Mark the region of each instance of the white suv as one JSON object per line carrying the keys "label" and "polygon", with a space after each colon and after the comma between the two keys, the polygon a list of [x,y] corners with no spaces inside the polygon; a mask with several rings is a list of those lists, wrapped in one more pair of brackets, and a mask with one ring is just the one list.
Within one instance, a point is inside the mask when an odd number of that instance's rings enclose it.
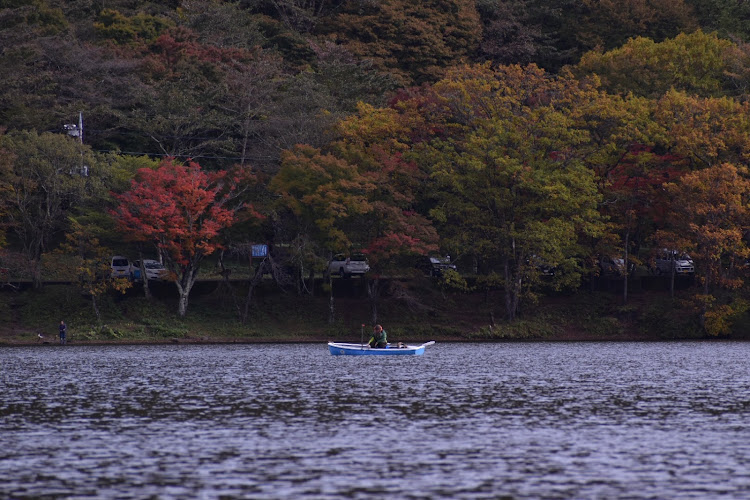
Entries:
{"label": "white suv", "polygon": [[[144,259],[143,264],[145,268],[146,278],[150,281],[168,280],[168,272],[165,268],[159,261],[147,259]],[[133,279],[139,282],[142,278],[140,260],[133,261]]]}
{"label": "white suv", "polygon": [[338,274],[342,277],[348,277],[354,274],[364,274],[370,270],[370,267],[366,257],[362,254],[352,254],[351,256],[347,256],[344,254],[336,254],[328,265],[328,272],[331,274]]}
{"label": "white suv", "polygon": [[677,250],[670,251],[666,249],[662,249],[656,256],[655,261],[654,271],[657,275],[666,274],[671,274],[672,266],[676,275],[686,275],[695,273],[694,263],[691,257],[687,254],[676,251]]}

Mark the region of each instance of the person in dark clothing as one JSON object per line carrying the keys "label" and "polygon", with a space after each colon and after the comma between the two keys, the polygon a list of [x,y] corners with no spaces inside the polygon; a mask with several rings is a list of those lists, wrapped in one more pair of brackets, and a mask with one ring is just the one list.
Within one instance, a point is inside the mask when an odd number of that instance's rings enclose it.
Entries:
{"label": "person in dark clothing", "polygon": [[67,327],[64,321],[62,319],[59,326],[59,333],[60,343],[61,345],[66,344],[66,341]]}
{"label": "person in dark clothing", "polygon": [[375,348],[384,348],[388,346],[387,340],[387,336],[386,332],[381,325],[375,325],[372,336],[368,343],[369,346]]}

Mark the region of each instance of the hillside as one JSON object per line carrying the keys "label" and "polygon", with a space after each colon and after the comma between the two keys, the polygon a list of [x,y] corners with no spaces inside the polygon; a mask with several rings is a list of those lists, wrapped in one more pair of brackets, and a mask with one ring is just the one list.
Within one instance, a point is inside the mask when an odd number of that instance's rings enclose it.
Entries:
{"label": "hillside", "polygon": [[[107,1],[17,0],[0,5],[0,283],[30,283],[35,291],[3,287],[9,339],[46,331],[63,316],[79,341],[311,338],[353,335],[376,316],[398,335],[480,339],[571,338],[697,338],[704,334],[729,337],[745,330],[750,293],[750,167],[750,3],[698,0],[597,2],[525,0],[397,0]],[[111,280],[113,256],[158,260],[175,286],[155,287],[156,300],[147,300],[124,280]],[[338,254],[344,259],[360,254],[368,258],[368,281],[334,281],[332,310],[323,284],[306,284]],[[671,299],[648,273],[674,269],[675,257],[688,263],[693,282]],[[413,279],[415,259],[448,256],[457,269],[441,282]],[[368,302],[366,288],[378,286],[377,276],[404,277],[382,284],[377,304]],[[615,278],[632,273],[629,298],[620,300]],[[240,278],[269,275],[283,286],[264,281],[256,291]],[[199,272],[204,280],[190,291]]]}

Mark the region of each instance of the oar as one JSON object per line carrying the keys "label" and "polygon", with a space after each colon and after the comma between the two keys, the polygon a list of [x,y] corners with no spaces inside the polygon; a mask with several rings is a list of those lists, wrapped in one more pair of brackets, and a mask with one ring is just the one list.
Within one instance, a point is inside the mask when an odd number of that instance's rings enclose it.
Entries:
{"label": "oar", "polygon": [[364,335],[363,331],[365,326],[363,323],[361,326],[361,334],[360,349],[363,350],[364,350],[364,340],[363,342]]}
{"label": "oar", "polygon": [[429,341],[429,342],[422,344],[421,348],[422,347],[426,347],[427,346],[434,345],[435,343],[435,341]]}

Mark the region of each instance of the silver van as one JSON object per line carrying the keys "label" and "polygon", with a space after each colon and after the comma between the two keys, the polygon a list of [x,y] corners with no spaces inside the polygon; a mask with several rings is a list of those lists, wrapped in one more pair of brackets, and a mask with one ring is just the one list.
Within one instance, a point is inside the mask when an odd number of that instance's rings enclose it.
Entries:
{"label": "silver van", "polygon": [[654,266],[654,272],[658,275],[666,275],[671,274],[673,268],[676,275],[689,275],[695,272],[693,259],[688,254],[674,250],[662,249],[656,255]]}
{"label": "silver van", "polygon": [[131,264],[127,258],[122,256],[114,256],[111,260],[111,278],[126,278],[130,279],[132,276]]}

